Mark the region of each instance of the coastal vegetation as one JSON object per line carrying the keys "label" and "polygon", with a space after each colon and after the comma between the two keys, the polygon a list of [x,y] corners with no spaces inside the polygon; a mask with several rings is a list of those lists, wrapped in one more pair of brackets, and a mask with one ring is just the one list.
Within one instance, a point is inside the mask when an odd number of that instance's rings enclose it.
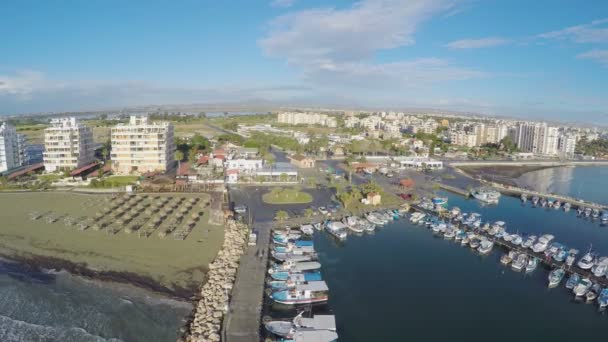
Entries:
{"label": "coastal vegetation", "polygon": [[112,176],[104,178],[96,179],[91,179],[89,187],[94,188],[110,188],[123,187],[127,185],[131,185],[135,184],[139,177],[137,176]]}
{"label": "coastal vegetation", "polygon": [[582,138],[577,144],[576,148],[578,152],[583,153],[581,154],[597,157],[608,157],[608,139],[596,139],[589,142],[586,138]]}
{"label": "coastal vegetation", "polygon": [[312,195],[297,188],[288,188],[274,187],[267,193],[262,195],[262,199],[265,203],[272,204],[296,204],[309,203],[313,201]]}
{"label": "coastal vegetation", "polygon": [[286,211],[282,210],[280,210],[276,212],[275,216],[275,220],[276,220],[282,223],[283,222],[288,219],[289,219],[289,215]]}
{"label": "coastal vegetation", "polygon": [[[115,281],[128,282],[181,297],[188,297],[204,280],[208,265],[215,257],[223,241],[223,228],[209,223],[209,209],[203,208],[208,199],[208,195],[180,194],[179,198],[172,194],[152,196],[138,195],[131,210],[121,214],[126,205],[119,205],[106,214],[103,209],[116,206],[112,196],[51,192],[38,193],[0,193],[0,256],[48,268],[64,268],[72,272]],[[183,199],[195,198],[197,202],[195,209],[200,211],[185,239],[177,239],[166,234],[172,221],[179,215],[181,205],[171,214],[154,210],[153,202],[162,199],[169,200],[169,205]],[[140,230],[148,232],[153,230],[159,234],[138,234],[138,221],[143,222]],[[192,208],[186,213],[185,224],[190,224]],[[166,217],[151,225],[157,216]]]}

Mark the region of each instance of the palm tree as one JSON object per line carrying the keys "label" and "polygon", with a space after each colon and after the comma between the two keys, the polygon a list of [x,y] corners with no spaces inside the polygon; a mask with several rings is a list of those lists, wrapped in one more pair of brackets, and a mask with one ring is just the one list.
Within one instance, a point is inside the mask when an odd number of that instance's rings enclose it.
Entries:
{"label": "palm tree", "polygon": [[277,220],[282,223],[283,222],[289,218],[289,216],[287,212],[283,210],[280,210],[276,212],[275,216],[275,220]]}
{"label": "palm tree", "polygon": [[304,216],[307,218],[309,218],[313,216],[314,212],[311,208],[306,208],[304,212]]}

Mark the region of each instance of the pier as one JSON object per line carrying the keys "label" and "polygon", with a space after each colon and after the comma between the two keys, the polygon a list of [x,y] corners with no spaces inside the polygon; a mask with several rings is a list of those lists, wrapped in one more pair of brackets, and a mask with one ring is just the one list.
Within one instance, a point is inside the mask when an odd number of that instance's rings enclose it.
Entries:
{"label": "pier", "polygon": [[257,230],[257,244],[254,246],[248,246],[246,252],[241,258],[233,290],[228,312],[224,321],[223,332],[224,337],[222,341],[233,342],[243,342],[260,341],[260,336],[261,316],[264,292],[264,282],[267,269],[268,255],[268,251],[270,240],[271,222],[263,224],[254,224],[254,230]]}
{"label": "pier", "polygon": [[[496,245],[499,246],[508,251],[512,250],[517,252],[526,254],[529,257],[536,257],[541,262],[550,268],[563,268],[567,274],[576,273],[580,275],[581,277],[590,279],[592,282],[600,284],[603,287],[608,287],[608,278],[595,276],[590,270],[582,270],[574,264],[572,266],[568,266],[563,262],[557,262],[551,257],[548,258],[544,253],[536,253],[530,249],[515,245],[509,242],[491,235],[480,229],[473,229],[460,223],[456,223],[457,227],[468,232],[473,232],[478,235],[486,238],[491,241]],[[434,211],[423,208],[417,205],[413,205],[411,209],[433,216],[441,216],[440,214]]]}

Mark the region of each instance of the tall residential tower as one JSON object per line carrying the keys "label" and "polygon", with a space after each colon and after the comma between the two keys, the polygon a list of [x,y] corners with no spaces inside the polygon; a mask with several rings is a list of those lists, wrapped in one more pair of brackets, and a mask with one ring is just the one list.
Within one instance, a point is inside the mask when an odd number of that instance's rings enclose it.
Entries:
{"label": "tall residential tower", "polygon": [[44,142],[45,150],[43,155],[45,170],[50,172],[70,170],[84,166],[94,161],[94,148],[92,131],[88,127],[81,124],[73,117],[50,120],[52,125],[44,130]]}

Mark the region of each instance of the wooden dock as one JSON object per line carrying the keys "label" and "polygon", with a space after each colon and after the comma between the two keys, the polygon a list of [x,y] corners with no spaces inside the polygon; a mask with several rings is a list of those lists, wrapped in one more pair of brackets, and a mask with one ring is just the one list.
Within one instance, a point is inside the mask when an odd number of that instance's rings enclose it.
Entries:
{"label": "wooden dock", "polygon": [[[580,275],[581,277],[590,279],[592,282],[600,284],[603,287],[608,287],[608,279],[605,277],[597,277],[590,271],[581,269],[575,264],[571,266],[567,266],[564,262],[556,262],[553,258],[545,256],[545,253],[536,253],[530,249],[515,245],[510,242],[495,237],[480,229],[476,229],[457,223],[456,224],[459,228],[469,232],[473,232],[478,235],[486,238],[502,248],[506,251],[514,251],[525,254],[529,257],[535,257],[550,269],[563,268],[567,274],[576,273]],[[421,207],[413,204],[412,209],[416,211],[422,212],[428,215],[439,216],[439,214],[433,211]]]}

